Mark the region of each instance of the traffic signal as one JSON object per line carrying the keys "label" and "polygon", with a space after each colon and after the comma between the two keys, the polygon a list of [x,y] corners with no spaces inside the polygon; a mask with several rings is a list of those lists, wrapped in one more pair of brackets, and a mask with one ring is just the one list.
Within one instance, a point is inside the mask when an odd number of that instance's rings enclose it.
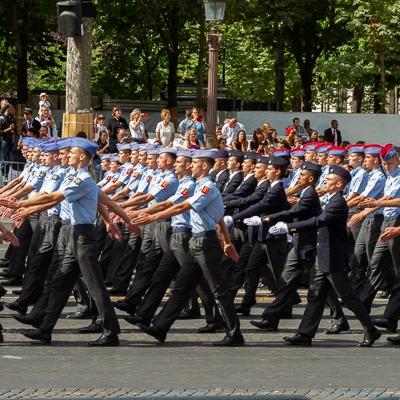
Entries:
{"label": "traffic signal", "polygon": [[61,1],[57,3],[58,27],[58,32],[63,35],[69,37],[82,36],[82,6],[80,1]]}

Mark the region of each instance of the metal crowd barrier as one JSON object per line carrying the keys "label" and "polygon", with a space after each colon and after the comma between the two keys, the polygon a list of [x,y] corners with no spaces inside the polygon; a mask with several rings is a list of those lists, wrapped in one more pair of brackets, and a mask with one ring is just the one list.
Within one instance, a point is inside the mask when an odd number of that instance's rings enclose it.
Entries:
{"label": "metal crowd barrier", "polygon": [[22,171],[24,167],[25,163],[21,162],[5,161],[0,161],[0,187],[6,184],[11,180],[14,179],[19,176]]}

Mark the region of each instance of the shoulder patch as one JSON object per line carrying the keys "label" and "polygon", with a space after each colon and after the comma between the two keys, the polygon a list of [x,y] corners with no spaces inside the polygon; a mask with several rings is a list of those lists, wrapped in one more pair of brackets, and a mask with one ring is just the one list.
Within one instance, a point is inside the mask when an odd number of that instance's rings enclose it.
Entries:
{"label": "shoulder patch", "polygon": [[161,187],[165,189],[169,186],[169,182],[168,181],[164,181],[161,185]]}
{"label": "shoulder patch", "polygon": [[51,179],[53,180],[57,180],[59,177],[59,175],[55,174],[53,174]]}
{"label": "shoulder patch", "polygon": [[208,195],[209,191],[209,187],[205,186],[203,188],[202,186],[201,192],[202,194],[207,195]]}
{"label": "shoulder patch", "polygon": [[139,177],[141,174],[140,172],[136,172],[133,176],[135,179]]}
{"label": "shoulder patch", "polygon": [[181,195],[186,196],[188,196],[190,192],[188,188],[186,188],[181,191]]}
{"label": "shoulder patch", "polygon": [[82,183],[82,180],[79,178],[75,178],[74,180],[74,184],[75,182],[78,186],[79,185]]}
{"label": "shoulder patch", "polygon": [[117,178],[113,178],[112,181],[113,183],[117,182],[118,179]]}
{"label": "shoulder patch", "polygon": [[72,181],[74,177],[74,175],[72,174],[67,177],[67,178]]}
{"label": "shoulder patch", "polygon": [[148,176],[147,178],[147,182],[150,183],[152,180],[152,176]]}
{"label": "shoulder patch", "polygon": [[131,175],[133,171],[133,169],[132,168],[128,168],[126,172],[127,175]]}
{"label": "shoulder patch", "polygon": [[44,172],[40,172],[39,175],[40,178],[44,178],[46,175],[46,173]]}
{"label": "shoulder patch", "polygon": [[112,175],[111,177],[110,175],[105,178],[108,182],[109,181],[112,179]]}

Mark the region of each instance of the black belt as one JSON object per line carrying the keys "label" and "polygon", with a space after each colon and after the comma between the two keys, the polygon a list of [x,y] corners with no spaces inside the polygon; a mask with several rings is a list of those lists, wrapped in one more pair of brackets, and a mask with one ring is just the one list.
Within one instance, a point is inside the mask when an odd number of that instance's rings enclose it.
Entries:
{"label": "black belt", "polygon": [[198,233],[192,233],[192,236],[195,237],[209,237],[216,236],[216,231],[214,230],[208,230],[210,231],[206,231]]}
{"label": "black belt", "polygon": [[94,228],[94,225],[92,224],[75,224],[77,225],[72,225],[73,229],[83,229]]}
{"label": "black belt", "polygon": [[172,229],[172,233],[191,233],[191,228],[185,227],[173,227]]}

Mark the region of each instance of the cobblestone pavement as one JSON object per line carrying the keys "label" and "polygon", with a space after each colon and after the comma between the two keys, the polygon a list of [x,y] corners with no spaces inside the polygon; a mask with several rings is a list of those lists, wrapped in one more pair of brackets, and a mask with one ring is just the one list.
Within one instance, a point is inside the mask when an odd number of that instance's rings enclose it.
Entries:
{"label": "cobblestone pavement", "polygon": [[[304,291],[303,302],[294,309],[294,319],[281,321],[279,333],[266,333],[258,330],[249,325],[249,320],[259,316],[268,297],[260,297],[251,317],[240,318],[246,341],[246,347],[227,349],[211,347],[210,343],[221,338],[223,334],[197,334],[196,329],[205,323],[202,319],[176,322],[164,345],[160,345],[123,320],[123,312],[118,315],[122,327],[121,346],[117,348],[94,349],[86,346],[87,341],[94,340],[96,335],[81,335],[76,332],[78,328],[88,324],[88,320],[67,320],[64,313],[54,332],[52,346],[35,346],[21,334],[27,328],[12,318],[13,312],[6,309],[0,315],[5,331],[5,343],[0,346],[0,399],[31,398],[123,398],[221,396],[261,396],[266,399],[303,398],[317,399],[332,398],[400,398],[399,348],[388,344],[385,332],[377,346],[369,349],[354,347],[362,336],[361,326],[346,309],[352,329],[349,333],[327,337],[322,331],[329,326],[329,318],[326,314],[313,346],[309,348],[298,348],[285,345],[281,337],[295,332],[304,309]],[[378,300],[373,309],[373,314],[382,315],[386,300]],[[5,301],[12,301],[16,296],[6,296]],[[70,312],[75,310],[69,305],[64,312]]]}

